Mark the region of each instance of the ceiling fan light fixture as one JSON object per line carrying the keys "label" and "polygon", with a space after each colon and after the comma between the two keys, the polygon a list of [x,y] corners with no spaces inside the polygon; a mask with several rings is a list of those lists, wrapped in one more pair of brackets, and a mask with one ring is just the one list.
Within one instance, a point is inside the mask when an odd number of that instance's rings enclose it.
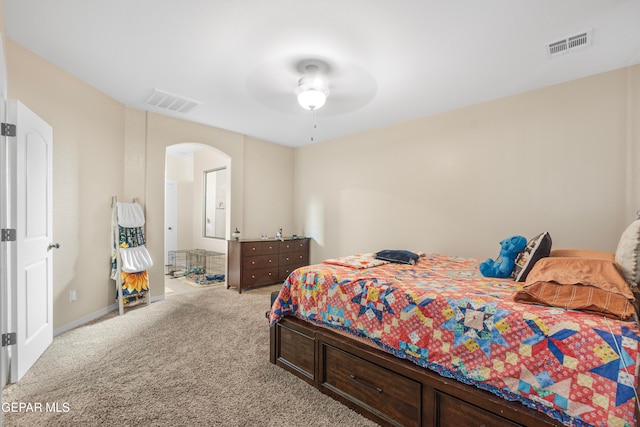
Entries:
{"label": "ceiling fan light fixture", "polygon": [[330,92],[328,86],[323,80],[316,77],[314,78],[303,77],[299,80],[297,92],[298,103],[304,108],[308,110],[316,110],[322,107],[325,103]]}
{"label": "ceiling fan light fixture", "polygon": [[298,94],[298,101],[300,105],[304,108],[308,110],[315,110],[321,108],[325,104],[327,96],[324,92],[319,90],[313,89],[308,89],[303,91]]}

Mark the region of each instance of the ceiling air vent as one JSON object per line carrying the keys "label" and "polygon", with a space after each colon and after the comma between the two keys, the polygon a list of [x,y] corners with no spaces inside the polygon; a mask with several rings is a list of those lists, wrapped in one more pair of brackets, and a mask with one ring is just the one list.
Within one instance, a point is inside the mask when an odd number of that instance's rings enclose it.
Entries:
{"label": "ceiling air vent", "polygon": [[160,108],[167,109],[175,112],[186,113],[202,103],[200,102],[176,95],[158,89],[154,89],[152,94],[145,102],[145,104],[154,106]]}
{"label": "ceiling air vent", "polygon": [[546,46],[548,55],[552,57],[574,51],[591,46],[592,36],[592,29],[587,30],[587,31],[556,41],[547,44]]}

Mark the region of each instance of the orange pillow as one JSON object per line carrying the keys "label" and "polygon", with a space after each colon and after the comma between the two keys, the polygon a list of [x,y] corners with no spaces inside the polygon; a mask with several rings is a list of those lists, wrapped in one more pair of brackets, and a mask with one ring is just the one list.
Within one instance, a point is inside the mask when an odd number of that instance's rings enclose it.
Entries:
{"label": "orange pillow", "polygon": [[514,294],[514,300],[521,303],[537,304],[596,313],[624,320],[630,319],[634,313],[633,303],[635,299],[626,280],[621,274],[613,261],[602,259],[547,257],[538,261],[529,274],[523,288]]}
{"label": "orange pillow", "polygon": [[579,258],[598,259],[602,259],[611,261],[615,261],[615,254],[613,253],[593,250],[577,249],[552,249],[550,255],[552,257],[574,257]]}

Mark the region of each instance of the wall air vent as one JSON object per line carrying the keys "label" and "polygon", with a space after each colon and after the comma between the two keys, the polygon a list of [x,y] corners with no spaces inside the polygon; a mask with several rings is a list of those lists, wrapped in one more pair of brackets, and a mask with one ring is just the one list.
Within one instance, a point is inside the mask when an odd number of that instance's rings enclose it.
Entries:
{"label": "wall air vent", "polygon": [[154,89],[152,94],[145,102],[145,104],[164,109],[170,110],[175,112],[186,113],[202,103],[200,102],[176,95],[158,89]]}
{"label": "wall air vent", "polygon": [[588,47],[590,47],[592,42],[592,29],[587,30],[587,31],[552,42],[546,45],[547,52],[549,57],[553,57]]}

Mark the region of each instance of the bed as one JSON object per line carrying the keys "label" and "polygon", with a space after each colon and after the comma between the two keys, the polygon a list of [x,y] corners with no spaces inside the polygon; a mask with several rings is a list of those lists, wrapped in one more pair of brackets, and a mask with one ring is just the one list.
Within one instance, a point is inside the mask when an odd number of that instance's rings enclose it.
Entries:
{"label": "bed", "polygon": [[[634,304],[634,290],[613,257],[587,251],[555,251],[551,256],[531,261],[526,281],[483,277],[478,270],[480,260],[424,253],[415,264],[381,261],[369,254],[334,259],[297,269],[287,278],[272,305],[269,315],[271,330],[271,361],[381,424],[406,426],[465,425],[581,425],[636,426],[640,330]],[[575,276],[589,276],[589,285],[577,283],[559,287],[564,282],[581,282]],[[586,290],[590,298],[575,297]],[[560,302],[563,292],[569,292],[569,298]]]}

